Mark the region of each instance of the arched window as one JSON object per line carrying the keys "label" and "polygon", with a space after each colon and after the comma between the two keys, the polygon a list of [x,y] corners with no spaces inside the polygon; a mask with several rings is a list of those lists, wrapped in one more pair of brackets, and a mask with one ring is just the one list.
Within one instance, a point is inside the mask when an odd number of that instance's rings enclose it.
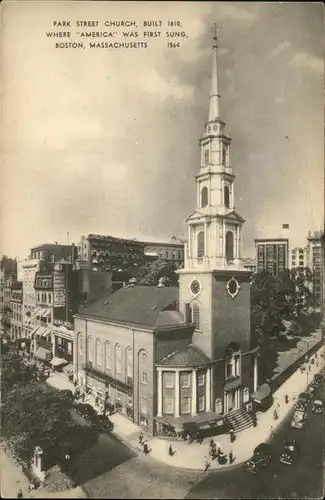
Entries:
{"label": "arched window", "polygon": [[215,401],[215,413],[219,415],[222,414],[223,409],[223,405],[222,400],[221,398],[217,398]]}
{"label": "arched window", "polygon": [[109,341],[106,341],[105,344],[105,368],[107,369],[111,369],[111,345]]}
{"label": "arched window", "polygon": [[224,189],[224,203],[227,208],[229,208],[230,204],[230,191],[228,186],[225,186]]}
{"label": "arched window", "polygon": [[92,340],[92,337],[89,335],[87,338],[87,353],[88,361],[92,362],[93,360]]}
{"label": "arched window", "polygon": [[127,347],[126,350],[126,372],[127,378],[133,378],[133,360],[132,349],[131,347]]}
{"label": "arched window", "polygon": [[97,366],[101,366],[101,354],[102,356],[101,349],[100,340],[98,339],[96,339],[95,350],[96,348],[96,362]]}
{"label": "arched window", "polygon": [[243,402],[245,403],[249,401],[250,395],[249,388],[245,387],[243,391]]}
{"label": "arched window", "polygon": [[202,231],[198,233],[197,238],[197,257],[203,257],[205,252],[204,237],[204,231]]}
{"label": "arched window", "polygon": [[228,231],[226,234],[226,256],[227,260],[233,260],[234,258],[234,238],[233,233],[232,231]]}
{"label": "arched window", "polygon": [[196,324],[195,325],[195,327],[198,331],[200,328],[200,308],[198,304],[193,304],[192,309],[192,323]]}
{"label": "arched window", "polygon": [[201,191],[201,206],[202,208],[207,206],[208,204],[208,189],[207,187],[203,187]]}
{"label": "arched window", "polygon": [[149,383],[148,382],[147,362],[147,354],[145,351],[141,351],[139,355],[139,365],[140,383],[145,384]]}
{"label": "arched window", "polygon": [[120,344],[116,344],[115,349],[115,362],[116,372],[117,374],[121,374],[121,349]]}

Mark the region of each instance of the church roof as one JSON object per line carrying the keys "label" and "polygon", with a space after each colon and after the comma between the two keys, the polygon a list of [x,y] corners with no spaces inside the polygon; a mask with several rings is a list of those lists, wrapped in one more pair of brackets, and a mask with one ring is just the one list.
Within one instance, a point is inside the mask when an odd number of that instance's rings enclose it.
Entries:
{"label": "church roof", "polygon": [[138,286],[121,288],[83,309],[76,316],[100,318],[108,321],[135,325],[152,328],[185,323],[182,316],[176,309],[176,304],[178,300],[179,292],[178,287],[169,287],[143,286]]}
{"label": "church roof", "polygon": [[190,344],[182,349],[180,349],[175,351],[161,359],[157,364],[158,365],[168,366],[173,367],[196,367],[200,366],[205,365],[211,361],[204,353],[200,351],[198,347],[197,347],[192,344]]}

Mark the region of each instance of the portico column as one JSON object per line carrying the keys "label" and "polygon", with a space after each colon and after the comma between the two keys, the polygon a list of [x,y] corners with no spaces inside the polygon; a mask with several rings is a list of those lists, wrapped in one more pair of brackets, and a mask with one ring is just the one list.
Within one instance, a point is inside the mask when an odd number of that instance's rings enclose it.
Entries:
{"label": "portico column", "polygon": [[158,374],[158,392],[157,397],[158,401],[157,416],[160,417],[162,416],[162,404],[163,400],[162,395],[162,370],[161,368],[157,368]]}
{"label": "portico column", "polygon": [[223,248],[222,257],[225,258],[226,256],[226,231],[225,222],[223,222]]}
{"label": "portico column", "polygon": [[196,370],[193,370],[192,373],[192,402],[191,415],[193,416],[197,415],[197,374]]}
{"label": "portico column", "polygon": [[175,417],[179,417],[180,415],[179,402],[180,404],[180,386],[179,382],[180,378],[180,374],[179,371],[176,371],[175,374]]}
{"label": "portico column", "polygon": [[204,257],[207,257],[208,256],[207,247],[207,224],[208,223],[204,222]]}
{"label": "portico column", "polygon": [[190,259],[194,257],[192,254],[192,250],[191,237],[191,227],[189,224],[188,229],[188,258]]}
{"label": "portico column", "polygon": [[211,369],[209,368],[207,368],[206,377],[206,395],[205,400],[206,398],[206,403],[205,408],[206,406],[206,412],[211,411]]}
{"label": "portico column", "polygon": [[253,383],[253,387],[254,393],[257,389],[258,381],[258,362],[257,364],[258,357],[256,354],[254,357],[254,368]]}

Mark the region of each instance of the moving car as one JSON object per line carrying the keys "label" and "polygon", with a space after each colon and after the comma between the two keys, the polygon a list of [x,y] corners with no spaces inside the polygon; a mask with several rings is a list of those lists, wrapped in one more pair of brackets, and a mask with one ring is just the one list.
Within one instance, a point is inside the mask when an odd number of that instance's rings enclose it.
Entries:
{"label": "moving car", "polygon": [[296,460],[297,460],[298,452],[298,448],[295,440],[290,440],[285,443],[284,448],[281,454],[280,455],[280,462],[287,465],[293,465]]}
{"label": "moving car", "polygon": [[95,421],[97,417],[97,414],[93,407],[91,406],[92,405],[79,403],[75,407],[77,413],[90,423],[96,422]]}
{"label": "moving car", "polygon": [[108,432],[112,431],[113,428],[113,424],[109,418],[105,415],[98,415],[95,424],[96,428],[101,432]]}
{"label": "moving car", "polygon": [[305,411],[296,409],[294,413],[293,418],[291,422],[291,426],[294,428],[302,428],[304,425],[306,421],[307,415]]}
{"label": "moving car", "polygon": [[323,413],[323,405],[322,401],[318,400],[314,400],[312,404],[312,412],[316,414],[320,414]]}
{"label": "moving car", "polygon": [[261,443],[261,444],[257,446],[254,450],[253,455],[250,459],[245,462],[244,467],[245,471],[255,474],[266,467],[271,464],[273,452],[271,446],[265,443]]}

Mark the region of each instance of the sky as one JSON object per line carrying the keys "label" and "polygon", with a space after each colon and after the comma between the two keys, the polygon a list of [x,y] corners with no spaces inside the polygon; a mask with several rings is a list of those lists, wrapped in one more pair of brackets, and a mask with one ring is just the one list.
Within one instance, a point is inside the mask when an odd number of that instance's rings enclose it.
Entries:
{"label": "sky", "polygon": [[[53,242],[67,243],[67,231],[71,242],[78,242],[80,235],[91,233],[153,241],[186,236],[185,218],[196,209],[196,190],[194,178],[199,169],[199,139],[207,120],[212,61],[213,22],[218,24],[219,50],[219,85],[221,97],[221,117],[232,135],[231,162],[236,179],[235,187],[236,209],[245,219],[242,252],[244,256],[254,256],[254,238],[279,236],[283,223],[290,224],[291,245],[303,244],[309,230],[321,229],[324,217],[324,101],[323,7],[320,3],[216,2],[143,2],[14,1],[6,0],[2,4],[2,52],[1,193],[0,248],[2,253],[21,258],[26,257],[33,246]],[[188,37],[180,40],[179,48],[168,48],[166,37],[149,40],[147,49],[57,49],[46,35],[55,20],[99,20],[129,20],[140,22],[147,20],[179,20]],[[87,28],[89,32],[104,28]]]}

